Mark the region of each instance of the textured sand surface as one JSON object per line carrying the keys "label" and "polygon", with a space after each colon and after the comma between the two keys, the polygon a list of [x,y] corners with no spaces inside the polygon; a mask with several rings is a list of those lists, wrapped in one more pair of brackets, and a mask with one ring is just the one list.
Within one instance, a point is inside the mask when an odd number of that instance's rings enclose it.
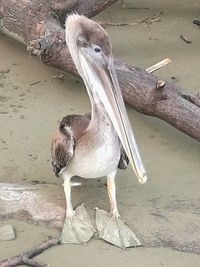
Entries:
{"label": "textured sand surface", "polygon": [[[200,168],[200,146],[198,142],[183,134],[160,120],[142,115],[128,107],[129,116],[134,129],[149,177],[148,183],[140,186],[130,167],[127,171],[119,172],[117,183],[119,209],[121,214],[146,242],[146,247],[122,251],[98,239],[92,239],[86,247],[69,245],[53,248],[38,257],[41,261],[49,263],[51,267],[80,266],[142,266],[146,267],[169,266],[199,266],[200,242],[200,182],[199,178]],[[62,117],[70,113],[81,114],[88,112],[90,108],[87,94],[82,81],[65,73],[64,82],[51,77],[60,73],[60,71],[42,64],[37,60],[29,59],[25,47],[4,36],[0,35],[0,164],[0,182],[31,182],[36,180],[41,182],[62,184],[61,180],[56,178],[51,170],[49,159],[50,155],[49,150],[51,136]],[[161,77],[176,82],[194,92],[199,92],[199,55],[200,29],[192,25],[192,19],[199,16],[199,1],[195,0],[187,1],[160,1],[156,0],[148,1],[130,1],[125,1],[127,7],[146,7],[150,9],[121,9],[119,3],[99,15],[96,19],[100,21],[125,22],[137,22],[160,10],[165,11],[161,16],[161,22],[156,22],[150,25],[143,25],[120,27],[106,27],[112,39],[113,50],[115,56],[138,66],[148,67],[167,57],[172,58],[174,62],[155,73]],[[34,246],[47,239],[48,235],[58,235],[58,231],[41,226],[35,226],[15,220],[9,222],[14,226],[17,237],[15,241],[5,242],[0,242],[0,260],[11,256]],[[75,188],[73,194],[74,206],[84,201],[92,215],[95,205],[108,210],[108,201],[104,181],[84,180],[82,187]],[[178,37],[183,34],[193,41],[188,45]],[[162,236],[166,236],[170,238],[163,240]],[[8,223],[0,222],[0,226]]]}

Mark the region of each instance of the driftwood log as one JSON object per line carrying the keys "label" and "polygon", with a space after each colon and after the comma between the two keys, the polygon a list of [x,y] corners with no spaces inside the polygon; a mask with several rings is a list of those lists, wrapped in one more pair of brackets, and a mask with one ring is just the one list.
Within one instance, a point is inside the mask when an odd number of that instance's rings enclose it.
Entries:
{"label": "driftwood log", "polygon": [[[5,33],[22,42],[28,45],[28,50],[31,55],[39,56],[42,62],[49,65],[57,67],[77,76],[77,72],[69,54],[65,41],[64,28],[64,22],[68,13],[75,12],[91,17],[102,11],[105,8],[117,1],[117,0],[61,0],[54,1],[24,0],[0,0],[0,8],[1,30]],[[186,134],[200,141],[200,94],[192,94],[187,92],[173,83],[167,82],[161,87],[157,85],[159,78],[146,72],[145,70],[132,66],[126,64],[115,59],[115,66],[124,99],[128,103],[138,111],[145,114],[157,117],[169,123]]]}

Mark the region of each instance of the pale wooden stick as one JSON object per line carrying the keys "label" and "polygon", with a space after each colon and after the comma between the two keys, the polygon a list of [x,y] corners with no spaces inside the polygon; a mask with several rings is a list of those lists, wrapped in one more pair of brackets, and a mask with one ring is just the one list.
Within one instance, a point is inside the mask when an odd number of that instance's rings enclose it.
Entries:
{"label": "pale wooden stick", "polygon": [[146,22],[151,19],[151,20],[155,18],[155,16],[162,14],[163,14],[163,13],[162,9],[161,11],[159,11],[150,16],[147,17],[139,22],[139,24],[145,23]]}
{"label": "pale wooden stick", "polygon": [[149,73],[151,73],[159,69],[172,62],[172,60],[168,58],[165,59],[152,66],[148,68],[146,68],[146,71]]}
{"label": "pale wooden stick", "polygon": [[182,34],[181,33],[180,37],[182,40],[188,44],[192,43],[192,41]]}

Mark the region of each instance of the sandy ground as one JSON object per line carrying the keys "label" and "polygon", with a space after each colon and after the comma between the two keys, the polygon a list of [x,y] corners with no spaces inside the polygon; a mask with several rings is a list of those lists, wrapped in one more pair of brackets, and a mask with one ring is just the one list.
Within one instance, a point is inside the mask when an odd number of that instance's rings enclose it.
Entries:
{"label": "sandy ground", "polygon": [[[89,104],[87,94],[81,81],[65,73],[65,82],[51,77],[61,72],[42,64],[37,60],[30,60],[23,46],[4,36],[0,35],[0,159],[1,165],[0,182],[16,182],[37,180],[51,183],[62,184],[61,180],[55,178],[50,166],[49,160],[50,156],[49,149],[51,137],[59,121],[63,116],[71,113],[82,114],[89,111]],[[159,220],[159,216],[164,216],[171,220],[168,224],[160,222],[160,231],[177,230],[178,235],[183,222],[187,217],[187,222],[198,226],[199,220],[199,180],[200,166],[199,161],[200,151],[199,143],[158,119],[145,116],[128,107],[128,111],[149,176],[148,184],[142,186],[138,184],[130,168],[124,172],[119,172],[117,181],[119,209],[122,216],[133,226],[137,229],[142,237],[148,236],[150,240],[155,233],[148,231],[148,225]],[[99,15],[96,19],[101,21],[124,22],[137,22],[160,10],[165,10],[161,17],[161,22],[156,22],[151,25],[143,25],[120,27],[106,27],[112,39],[114,56],[138,66],[147,67],[167,57],[172,59],[173,63],[155,73],[164,79],[173,80],[189,90],[195,92],[199,91],[199,56],[200,30],[192,25],[192,19],[199,16],[199,1],[195,0],[187,1],[162,1],[155,0],[149,1],[125,1],[128,7],[146,7],[150,9],[120,9],[119,3]],[[142,266],[146,267],[169,266],[199,266],[200,257],[196,248],[184,249],[197,253],[181,252],[170,248],[175,246],[169,242],[149,242],[150,245],[135,249],[121,250],[94,238],[90,241],[86,247],[69,245],[53,248],[39,256],[38,260],[49,263],[51,267],[80,266]],[[12,220],[17,236],[16,241],[0,242],[0,260],[11,256],[34,246],[47,239],[48,235],[58,235],[58,231],[41,226],[34,226],[23,222]],[[90,210],[96,206],[108,209],[108,203],[103,182],[95,188],[96,181],[86,181],[86,187],[74,189],[73,200],[76,205],[80,201],[84,201]],[[192,40],[192,44],[188,45],[179,38],[180,33]],[[192,235],[195,242],[195,231],[187,235]],[[182,236],[177,236],[176,242],[180,241]],[[7,222],[0,222],[1,226]],[[187,236],[186,227],[184,230]]]}

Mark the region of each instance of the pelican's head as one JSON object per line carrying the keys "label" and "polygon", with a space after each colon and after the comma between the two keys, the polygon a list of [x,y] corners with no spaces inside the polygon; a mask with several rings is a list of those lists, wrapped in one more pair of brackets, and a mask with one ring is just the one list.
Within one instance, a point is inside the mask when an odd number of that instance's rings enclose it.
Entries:
{"label": "pelican's head", "polygon": [[116,74],[114,67],[110,40],[105,30],[98,24],[82,15],[72,14],[67,17],[66,24],[66,42],[75,65],[86,86],[88,92],[93,101],[102,103],[113,124],[116,131],[140,183],[145,183],[147,179],[146,173],[142,163],[131,127],[129,121]]}
{"label": "pelican's head", "polygon": [[74,62],[79,73],[82,77],[84,79],[82,71],[80,55],[89,54],[92,59],[97,61],[98,63],[112,59],[111,45],[109,37],[103,28],[98,24],[82,15],[72,14],[67,17],[66,24],[66,42],[71,55]]}

